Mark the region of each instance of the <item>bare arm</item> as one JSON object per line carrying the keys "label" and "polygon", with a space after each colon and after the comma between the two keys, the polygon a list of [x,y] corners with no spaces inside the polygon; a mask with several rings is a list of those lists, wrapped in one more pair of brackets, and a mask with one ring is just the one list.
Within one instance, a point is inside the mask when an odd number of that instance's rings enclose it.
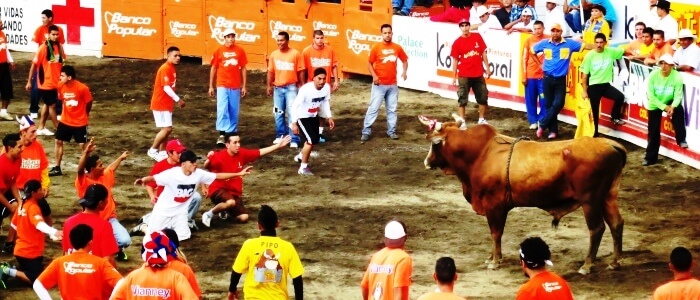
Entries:
{"label": "bare arm", "polygon": [[582,86],[582,98],[588,98],[588,94],[587,93],[589,85],[588,78],[589,80],[589,74],[584,73],[583,76],[581,84]]}
{"label": "bare arm", "polygon": [[369,291],[368,287],[362,287],[362,294],[363,300],[368,300],[369,295]]}
{"label": "bare arm", "polygon": [[241,177],[247,175],[251,173],[252,166],[249,166],[244,168],[241,172],[235,173],[217,173],[216,175],[216,179],[224,180],[236,177]]}
{"label": "bare arm", "polygon": [[307,75],[306,69],[303,70],[297,71],[297,75],[299,80],[299,84],[302,85],[307,82],[306,74]]}
{"label": "bare arm", "polygon": [[95,148],[94,140],[95,139],[91,138],[85,147],[82,153],[78,163],[77,170],[77,175],[79,178],[85,174],[84,170],[87,158],[90,154]]}
{"label": "bare arm", "polygon": [[488,56],[486,51],[484,51],[482,55],[482,60],[484,64],[487,76],[487,78],[490,78],[491,74],[491,69],[490,71]]}
{"label": "bare arm", "polygon": [[241,79],[242,83],[241,88],[241,97],[245,97],[247,94],[247,69],[244,65],[241,69]]}
{"label": "bare arm", "polygon": [[[282,148],[286,147],[290,142],[291,141],[291,137],[290,136],[286,136],[281,139],[280,143],[272,145],[268,147],[260,149],[260,156],[263,156]],[[205,165],[206,167],[206,163],[205,161]]]}
{"label": "bare arm", "polygon": [[87,102],[86,109],[86,113],[89,117],[89,115],[91,111],[93,102],[89,102],[88,104]]}
{"label": "bare arm", "polygon": [[120,166],[121,162],[129,156],[129,151],[124,151],[115,161],[110,164],[107,168],[113,171],[114,172],[116,172],[117,168]]}
{"label": "bare arm", "polygon": [[213,66],[212,66],[210,70],[209,88],[210,89],[214,89],[215,85],[216,75],[217,71],[217,67]]}

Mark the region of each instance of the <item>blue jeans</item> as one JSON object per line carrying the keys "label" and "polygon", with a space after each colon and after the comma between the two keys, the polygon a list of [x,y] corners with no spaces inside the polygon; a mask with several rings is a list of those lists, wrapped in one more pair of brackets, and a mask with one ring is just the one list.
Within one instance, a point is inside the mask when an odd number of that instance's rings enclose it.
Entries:
{"label": "blue jeans", "polygon": [[219,131],[223,131],[228,133],[237,132],[241,93],[241,89],[234,89],[222,87],[217,87],[217,107],[216,130]]}
{"label": "blue jeans", "polygon": [[557,117],[564,105],[566,90],[566,76],[556,77],[545,75],[543,80],[544,90],[544,96],[546,104],[546,113],[540,124],[540,127],[548,129],[550,133],[554,133],[558,134],[558,122]]}
{"label": "blue jeans", "polygon": [[583,31],[581,20],[580,10],[573,10],[569,13],[565,14],[565,20],[571,29],[575,32],[579,33]]}
{"label": "blue jeans", "polygon": [[402,12],[407,15],[410,11],[413,6],[415,0],[392,0],[392,6],[395,8],[399,8],[401,12]]}
{"label": "blue jeans", "polygon": [[390,135],[395,133],[397,120],[397,115],[396,113],[398,101],[398,87],[396,84],[392,85],[379,85],[373,84],[372,86],[369,106],[367,110],[362,131],[363,135],[371,135],[371,127],[375,121],[382,103],[384,103],[386,108],[387,128],[387,134]]}
{"label": "blue jeans", "polygon": [[273,98],[273,115],[274,113],[276,131],[275,136],[280,137],[290,134],[292,135],[292,143],[300,144],[300,138],[297,136],[292,134],[290,128],[290,120],[289,115],[291,108],[291,106],[297,95],[298,89],[295,83],[284,86],[274,87]]}
{"label": "blue jeans", "polygon": [[[534,124],[539,122],[545,117],[546,113],[546,103],[544,95],[543,83],[543,79],[536,79],[528,78],[526,83],[525,92],[525,102],[528,121],[529,124]],[[537,114],[538,101],[539,103],[540,110]]]}
{"label": "blue jeans", "polygon": [[112,225],[113,232],[118,246],[121,249],[128,247],[131,243],[131,238],[128,232],[119,222],[116,218],[111,218],[107,221]]}

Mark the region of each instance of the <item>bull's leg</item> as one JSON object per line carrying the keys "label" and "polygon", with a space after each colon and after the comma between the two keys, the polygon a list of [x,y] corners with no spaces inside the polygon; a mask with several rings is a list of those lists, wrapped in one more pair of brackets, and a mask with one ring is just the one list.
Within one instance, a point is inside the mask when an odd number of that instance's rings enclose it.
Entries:
{"label": "bull's leg", "polygon": [[592,206],[589,204],[584,204],[583,207],[584,215],[589,231],[590,238],[589,243],[589,250],[583,266],[579,269],[579,273],[584,275],[589,274],[592,267],[593,267],[601,240],[605,230],[605,224],[603,220],[603,214],[600,206]]}
{"label": "bull's leg", "polygon": [[613,186],[605,201],[604,214],[604,218],[610,229],[614,244],[613,255],[613,261],[608,267],[608,269],[616,269],[620,267],[618,260],[622,252],[622,242],[624,221],[619,211],[617,203],[617,198],[619,183],[619,178],[617,184]]}
{"label": "bull's leg", "polygon": [[487,213],[487,219],[489,226],[492,238],[494,243],[491,255],[486,262],[488,264],[487,269],[494,269],[498,268],[502,259],[501,242],[502,235],[504,231],[508,210],[503,209],[496,207]]}

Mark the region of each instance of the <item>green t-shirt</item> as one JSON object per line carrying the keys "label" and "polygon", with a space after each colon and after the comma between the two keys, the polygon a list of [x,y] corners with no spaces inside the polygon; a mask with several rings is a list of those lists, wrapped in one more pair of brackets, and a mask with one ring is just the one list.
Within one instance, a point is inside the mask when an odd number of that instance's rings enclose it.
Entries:
{"label": "green t-shirt", "polygon": [[611,83],[613,80],[613,62],[623,57],[624,51],[623,49],[606,47],[603,51],[599,53],[594,50],[588,52],[584,58],[580,68],[581,73],[589,74],[589,85],[601,84],[606,83]]}
{"label": "green t-shirt", "polygon": [[650,73],[648,81],[647,96],[649,102],[648,106],[648,110],[664,110],[667,105],[670,105],[675,108],[682,103],[684,91],[683,84],[683,78],[677,70],[671,70],[669,76],[665,77],[661,74],[661,69],[655,69]]}

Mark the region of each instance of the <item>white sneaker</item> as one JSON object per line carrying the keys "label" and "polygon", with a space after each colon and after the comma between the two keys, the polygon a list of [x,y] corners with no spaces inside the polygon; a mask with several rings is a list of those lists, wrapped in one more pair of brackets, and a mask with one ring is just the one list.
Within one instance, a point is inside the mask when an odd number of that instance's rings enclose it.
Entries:
{"label": "white sneaker", "polygon": [[281,141],[281,137],[278,137],[274,139],[273,144],[279,144]]}
{"label": "white sneaker", "polygon": [[291,143],[290,144],[290,148],[299,148],[298,144],[293,142]]}
{"label": "white sneaker", "polygon": [[2,112],[1,114],[0,112],[0,119],[1,119],[5,120],[10,121],[14,120],[10,114],[6,112]]}
{"label": "white sneaker", "polygon": [[42,129],[36,131],[37,135],[48,136],[52,136],[55,134],[49,130],[45,128]]}
{"label": "white sneaker", "polygon": [[538,129],[538,124],[536,123],[534,123],[530,125],[529,128],[529,129],[534,130]]}
{"label": "white sneaker", "polygon": [[[301,152],[294,157],[294,161],[298,163],[301,163],[302,159],[302,154]],[[320,156],[319,152],[317,151],[311,151],[310,156],[312,158],[316,158]]]}
{"label": "white sneaker", "polygon": [[159,154],[158,150],[152,148],[147,151],[147,155],[152,159],[157,160],[157,158]]}
{"label": "white sneaker", "polygon": [[155,160],[158,162],[163,161],[161,160],[167,159],[168,155],[166,151],[161,151],[156,155]]}
{"label": "white sneaker", "polygon": [[210,227],[211,223],[211,222],[213,215],[212,216],[209,212],[205,212],[207,213],[202,214],[202,222],[205,226]]}
{"label": "white sneaker", "polygon": [[33,120],[38,118],[38,113],[30,113],[30,118]]}
{"label": "white sneaker", "polygon": [[490,124],[485,120],[487,119],[479,119],[478,124]]}
{"label": "white sneaker", "polygon": [[197,227],[195,219],[191,219],[189,220],[188,221],[188,227],[192,230],[199,230],[198,225]]}
{"label": "white sneaker", "polygon": [[294,161],[298,163],[301,163],[302,161],[302,154],[300,153],[298,154],[294,157]]}

